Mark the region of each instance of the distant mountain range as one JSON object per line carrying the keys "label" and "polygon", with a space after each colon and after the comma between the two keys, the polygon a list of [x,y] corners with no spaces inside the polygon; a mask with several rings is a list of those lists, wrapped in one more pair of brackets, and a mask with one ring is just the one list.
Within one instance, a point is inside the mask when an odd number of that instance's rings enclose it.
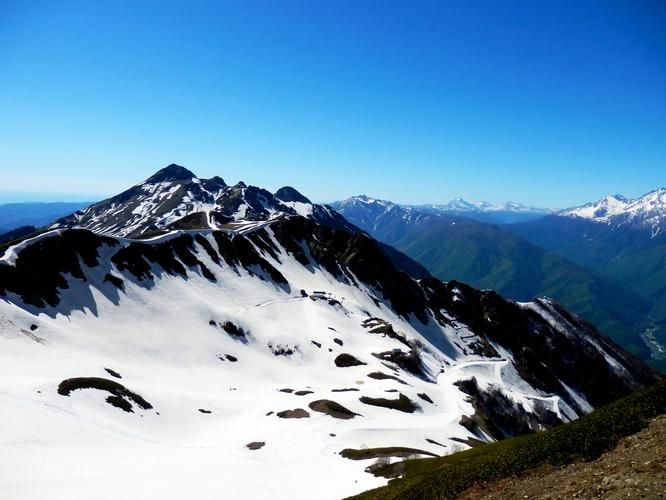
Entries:
{"label": "distant mountain range", "polygon": [[658,189],[635,200],[613,197],[583,206],[541,216],[537,219],[499,225],[483,223],[461,215],[460,210],[456,216],[412,206],[402,206],[388,201],[359,196],[330,204],[350,221],[380,240],[399,249],[422,264],[437,277],[444,280],[459,279],[478,287],[495,289],[516,300],[527,300],[535,296],[550,296],[596,324],[622,345],[656,365],[666,369],[666,249],[661,231],[665,218],[664,189]]}
{"label": "distant mountain range", "polygon": [[476,202],[470,202],[460,198],[456,198],[448,203],[441,205],[413,205],[412,207],[424,212],[440,215],[457,215],[462,216],[483,222],[510,223],[524,221],[533,220],[552,213],[550,209],[527,206],[516,202],[508,202],[500,204],[493,204],[484,201]]}
{"label": "distant mountain range", "polygon": [[619,194],[609,195],[597,201],[561,210],[555,210],[524,205],[516,202],[508,202],[500,204],[494,204],[484,201],[471,202],[459,197],[444,204],[422,204],[418,205],[398,204],[360,194],[346,200],[333,202],[329,204],[336,209],[346,210],[353,204],[365,205],[377,207],[386,206],[398,206],[407,213],[411,210],[418,214],[445,215],[459,216],[483,222],[507,224],[536,220],[550,215],[588,220],[616,227],[631,227],[651,230],[652,237],[666,231],[666,188],[658,188],[636,199],[628,199]]}
{"label": "distant mountain range", "polygon": [[[405,210],[413,210],[418,213],[423,214],[460,216],[484,222],[505,223],[533,220],[554,212],[550,209],[527,206],[516,202],[508,202],[501,204],[492,204],[486,201],[472,202],[457,198],[445,204],[399,205]],[[384,201],[365,196],[359,195],[344,201],[337,201],[330,204],[338,210],[345,202],[354,202],[380,206]]]}
{"label": "distant mountain range", "polygon": [[[503,226],[503,228],[540,247],[556,253],[603,276],[623,285],[648,300],[651,306],[643,321],[640,335],[650,350],[652,359],[657,360],[656,365],[666,370],[666,189],[660,188],[634,200],[628,200],[620,196],[608,197],[597,202],[544,217],[538,220]],[[630,311],[629,305],[618,309]]]}
{"label": "distant mountain range", "polygon": [[24,226],[31,226],[40,227],[48,224],[59,218],[70,214],[81,208],[89,205],[89,202],[24,202],[16,203],[0,204],[0,233],[6,232]]}

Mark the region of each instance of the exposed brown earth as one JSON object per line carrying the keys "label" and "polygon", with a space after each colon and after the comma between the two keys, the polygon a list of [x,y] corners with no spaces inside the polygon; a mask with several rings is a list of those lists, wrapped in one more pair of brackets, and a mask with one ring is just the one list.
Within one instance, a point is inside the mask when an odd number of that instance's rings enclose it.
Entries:
{"label": "exposed brown earth", "polygon": [[261,442],[255,441],[257,442],[252,442],[247,444],[246,447],[251,450],[257,450],[265,446],[265,442]]}
{"label": "exposed brown earth", "polygon": [[350,419],[360,415],[353,412],[336,402],[329,400],[318,400],[310,403],[309,406],[313,411],[324,413],[338,419]]}
{"label": "exposed brown earth", "polygon": [[297,408],[292,410],[285,410],[277,413],[277,416],[281,418],[308,418],[310,417],[309,413],[305,410],[301,408]]}
{"label": "exposed brown earth", "polygon": [[561,499],[566,498],[605,499],[636,498],[651,499],[666,498],[666,415],[662,415],[651,422],[649,426],[636,434],[623,438],[614,449],[591,462],[579,462],[562,467],[544,466],[528,472],[518,477],[505,478],[474,486],[465,491],[456,498],[463,500],[492,499]]}

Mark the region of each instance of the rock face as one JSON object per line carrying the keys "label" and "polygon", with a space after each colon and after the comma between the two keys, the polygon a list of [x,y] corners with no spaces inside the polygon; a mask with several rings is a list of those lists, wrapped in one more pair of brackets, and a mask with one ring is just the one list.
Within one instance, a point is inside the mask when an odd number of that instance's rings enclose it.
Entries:
{"label": "rock face", "polygon": [[305,204],[311,204],[311,201],[295,189],[289,186],[285,186],[275,191],[274,197],[284,202],[297,202]]}

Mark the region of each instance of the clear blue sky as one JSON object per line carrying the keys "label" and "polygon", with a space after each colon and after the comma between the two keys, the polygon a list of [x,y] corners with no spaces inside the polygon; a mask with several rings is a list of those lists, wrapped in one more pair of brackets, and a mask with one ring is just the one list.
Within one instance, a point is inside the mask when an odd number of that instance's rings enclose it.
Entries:
{"label": "clear blue sky", "polygon": [[175,161],[203,177],[218,175],[233,183],[239,180],[273,189],[289,183],[318,202],[364,193],[401,202],[443,202],[457,196],[494,202],[509,200],[560,208],[617,192],[633,197],[666,183],[666,1],[651,1],[499,1],[265,1],[49,1],[4,0],[0,2],[0,202],[16,199],[81,199],[113,194]]}

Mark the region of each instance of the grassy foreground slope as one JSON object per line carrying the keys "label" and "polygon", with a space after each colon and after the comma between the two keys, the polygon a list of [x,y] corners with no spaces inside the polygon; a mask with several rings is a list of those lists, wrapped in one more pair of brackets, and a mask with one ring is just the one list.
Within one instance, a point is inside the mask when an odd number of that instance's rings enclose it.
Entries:
{"label": "grassy foreground slope", "polygon": [[501,441],[443,457],[411,460],[381,468],[376,472],[389,477],[402,471],[402,478],[391,480],[387,486],[369,491],[355,497],[359,499],[402,499],[451,498],[476,483],[519,473],[546,463],[556,465],[567,464],[577,459],[592,460],[614,447],[622,437],[638,432],[647,425],[649,419],[666,412],[666,382],[662,381],[654,386],[644,389],[597,410],[573,422],[551,430]]}

